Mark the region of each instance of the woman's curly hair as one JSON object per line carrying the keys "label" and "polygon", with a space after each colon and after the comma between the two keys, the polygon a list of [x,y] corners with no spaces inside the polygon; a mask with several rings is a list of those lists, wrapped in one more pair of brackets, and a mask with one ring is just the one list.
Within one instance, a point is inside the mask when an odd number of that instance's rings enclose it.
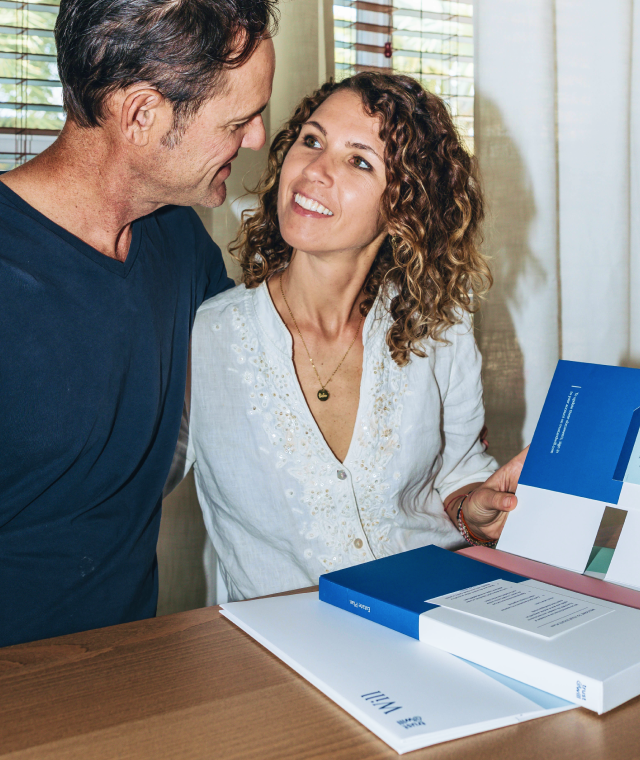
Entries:
{"label": "woman's curly hair", "polygon": [[330,81],[300,103],[286,126],[275,136],[270,149],[267,169],[254,191],[258,196],[259,208],[244,212],[240,232],[230,249],[242,267],[244,285],[252,289],[288,265],[294,250],[280,236],[277,213],[277,200],[281,168],[288,151],[313,112],[335,91],[350,90],[359,96],[367,113],[380,119],[380,138],[385,146],[386,187],[381,200],[381,216],[388,232],[365,281],[361,313],[367,315],[380,291],[390,296],[389,309],[393,321],[386,338],[392,357],[400,367],[408,363],[411,353],[425,357],[424,341],[428,338],[440,341],[446,328],[461,321],[463,313],[476,310],[477,299],[493,282],[484,256],[478,250],[484,206],[475,161],[462,144],[445,103],[437,96],[424,90],[417,81],[407,76],[365,71],[338,83]]}

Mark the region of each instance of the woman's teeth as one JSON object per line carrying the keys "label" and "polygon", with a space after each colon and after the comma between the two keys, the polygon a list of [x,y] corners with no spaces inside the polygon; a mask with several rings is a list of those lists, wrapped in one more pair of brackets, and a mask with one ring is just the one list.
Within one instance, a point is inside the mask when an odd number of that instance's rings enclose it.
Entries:
{"label": "woman's teeth", "polygon": [[329,216],[334,215],[331,211],[318,202],[297,193],[294,198],[296,203],[307,210],[313,211],[319,213]]}

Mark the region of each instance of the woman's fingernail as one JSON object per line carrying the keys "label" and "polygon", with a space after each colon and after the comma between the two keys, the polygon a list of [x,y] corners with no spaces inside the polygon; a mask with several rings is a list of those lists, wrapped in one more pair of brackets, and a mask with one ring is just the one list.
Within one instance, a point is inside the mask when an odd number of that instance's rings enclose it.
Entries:
{"label": "woman's fingernail", "polygon": [[511,507],[512,505],[512,498],[510,497],[506,497],[503,501],[503,506],[507,509]]}

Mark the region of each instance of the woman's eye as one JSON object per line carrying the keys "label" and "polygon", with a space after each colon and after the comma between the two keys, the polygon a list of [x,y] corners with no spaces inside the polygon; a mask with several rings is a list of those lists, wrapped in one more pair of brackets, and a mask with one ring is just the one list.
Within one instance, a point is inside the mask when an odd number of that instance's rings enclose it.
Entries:
{"label": "woman's eye", "polygon": [[319,141],[312,135],[308,135],[303,138],[303,144],[307,147],[312,148],[321,147]]}
{"label": "woman's eye", "polygon": [[371,170],[373,168],[369,163],[359,156],[355,156],[353,160],[354,165],[358,168],[367,170]]}

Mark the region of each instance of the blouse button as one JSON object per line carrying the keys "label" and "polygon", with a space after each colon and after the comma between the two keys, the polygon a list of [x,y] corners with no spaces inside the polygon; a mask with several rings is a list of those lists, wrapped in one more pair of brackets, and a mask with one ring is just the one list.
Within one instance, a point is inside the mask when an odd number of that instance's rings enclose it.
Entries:
{"label": "blouse button", "polygon": [[337,472],[337,476],[339,480],[345,480],[347,479],[347,475],[345,471],[343,470],[338,470]]}
{"label": "blouse button", "polygon": [[363,544],[363,543],[362,539],[358,538],[354,540],[354,544],[355,548],[359,549],[362,548]]}

